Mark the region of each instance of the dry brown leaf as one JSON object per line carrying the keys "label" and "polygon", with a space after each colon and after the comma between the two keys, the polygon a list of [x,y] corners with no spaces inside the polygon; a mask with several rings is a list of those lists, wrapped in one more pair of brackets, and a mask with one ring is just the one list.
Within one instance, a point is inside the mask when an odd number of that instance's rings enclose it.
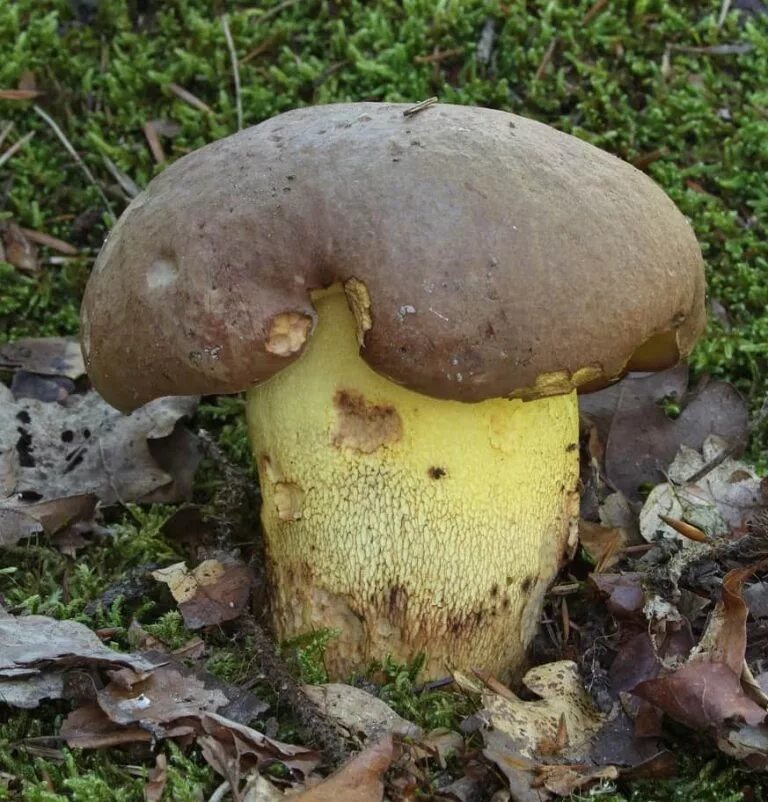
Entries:
{"label": "dry brown leaf", "polygon": [[19,541],[42,533],[43,527],[39,522],[22,510],[11,507],[0,506],[0,547],[11,547],[16,545]]}
{"label": "dry brown leaf", "polygon": [[711,731],[715,735],[722,750],[756,765],[768,765],[768,753],[760,744],[768,745],[767,710],[756,698],[764,700],[764,695],[750,685],[755,683],[745,666],[747,607],[742,597],[743,582],[758,570],[765,569],[765,562],[758,565],[731,571],[724,577],[721,597],[711,615],[704,633],[685,665],[661,677],[643,682],[634,688],[633,693],[654,705],[675,720],[694,729]]}
{"label": "dry brown leaf", "polygon": [[37,250],[33,243],[24,235],[22,229],[16,224],[10,221],[0,221],[0,240],[3,246],[5,260],[22,272],[31,275],[39,274],[40,268],[37,256]]}
{"label": "dry brown leaf", "polygon": [[68,256],[76,256],[79,252],[74,246],[58,238],[43,232],[25,228],[21,228],[22,233],[30,241],[46,247]]}
{"label": "dry brown leaf", "polygon": [[[664,481],[664,472],[683,444],[695,449],[701,449],[707,437],[715,433],[732,445],[745,444],[748,428],[748,413],[746,404],[734,388],[725,382],[712,381],[687,395],[688,369],[684,364],[672,369],[645,376],[630,376],[607,389],[580,397],[580,407],[583,415],[596,425],[605,448],[605,472],[612,486],[620,490],[631,500],[639,500],[639,488],[645,483],[657,484]],[[682,411],[677,419],[666,415],[662,402],[667,398],[674,398]]]}
{"label": "dry brown leaf", "polygon": [[124,726],[138,724],[153,733],[154,737],[163,737],[166,725],[171,725],[180,719],[197,717],[204,712],[213,712],[228,704],[229,700],[222,691],[214,687],[207,687],[203,681],[188,673],[183,674],[174,666],[167,665],[154,668],[148,675],[139,675],[136,682],[126,688],[114,681],[102,690],[97,691],[97,703],[113,722]]}
{"label": "dry brown leaf", "polygon": [[114,724],[97,704],[87,704],[72,711],[63,722],[59,733],[70,748],[95,749],[109,748],[123,744],[149,742],[153,739],[151,733],[137,726],[123,727]]}
{"label": "dry brown leaf", "polygon": [[381,802],[384,792],[383,775],[394,759],[394,745],[391,736],[386,736],[363,751],[335,773],[317,785],[293,797],[298,802]]}
{"label": "dry brown leaf", "polygon": [[285,795],[279,790],[265,777],[257,772],[253,772],[247,779],[242,794],[242,802],[279,802],[284,799]]}
{"label": "dry brown leaf", "polygon": [[181,562],[153,572],[152,577],[168,585],[174,598],[177,602],[186,626],[191,629],[214,625],[237,618],[248,605],[253,579],[252,572],[244,563],[229,556],[223,556],[219,559],[207,559],[189,572],[185,563]]}
{"label": "dry brown leaf", "polygon": [[421,728],[400,716],[382,700],[359,688],[341,683],[328,684],[302,687],[305,693],[325,715],[332,719],[348,737],[374,740],[389,732],[405,737],[416,738],[421,737]]}
{"label": "dry brown leaf", "polygon": [[63,698],[65,693],[65,674],[56,672],[49,672],[16,679],[0,679],[0,702],[11,707],[27,709],[36,708],[43,700]]}
{"label": "dry brown leaf", "polygon": [[[241,776],[245,776],[252,768],[257,768],[264,763],[268,764],[280,762],[293,772],[297,772],[302,777],[306,777],[320,764],[320,754],[314,750],[277,741],[250,727],[236,722],[216,713],[203,713],[200,720],[210,746],[210,741],[215,741],[221,749],[217,748],[219,755],[226,755],[229,762],[233,761],[242,768]],[[213,768],[219,772],[218,764],[211,763]],[[204,738],[199,739],[202,746]]]}
{"label": "dry brown leaf", "polygon": [[[19,452],[16,491],[47,500],[83,494],[95,494],[104,504],[141,500],[156,489],[172,485],[180,491],[192,485],[186,478],[180,481],[159,466],[151,449],[170,448],[175,441],[172,436],[180,419],[191,415],[197,404],[197,398],[161,398],[125,416],[111,407],[95,392],[71,396],[62,404],[50,404],[31,399],[15,400],[5,385],[0,385],[0,452],[15,449]],[[185,472],[193,473],[198,461],[186,459]]]}
{"label": "dry brown leaf", "polygon": [[155,665],[141,656],[116,652],[103,644],[95,633],[82,624],[69,620],[62,621],[43,616],[32,615],[19,617],[9,616],[0,618],[0,677],[23,677],[39,674],[43,668],[84,666],[89,667],[115,668],[126,666],[138,671],[151,670]]}
{"label": "dry brown leaf", "polygon": [[33,99],[41,95],[43,92],[29,89],[0,89],[0,100],[16,101],[20,101]]}
{"label": "dry brown leaf", "polygon": [[25,338],[0,345],[0,368],[6,370],[21,371],[51,376],[62,376],[75,380],[86,373],[79,341],[75,338],[55,337],[47,338]]}
{"label": "dry brown leaf", "polygon": [[167,760],[164,754],[161,753],[156,756],[156,763],[155,767],[149,770],[147,780],[144,789],[144,796],[145,802],[160,802],[164,792],[167,781]]}
{"label": "dry brown leaf", "polygon": [[716,730],[732,718],[739,718],[752,726],[760,725],[766,719],[766,711],[749,698],[742,687],[739,675],[735,674],[728,666],[721,663],[691,662],[672,673],[660,678],[642,682],[633,689],[632,693],[658,707],[675,720],[693,729],[702,730]]}
{"label": "dry brown leaf", "polygon": [[541,785],[549,791],[559,796],[570,796],[580,789],[599,780],[616,780],[620,774],[615,766],[605,766],[599,767],[577,765],[551,765],[536,767],[536,783]]}
{"label": "dry brown leaf", "polygon": [[91,495],[80,495],[41,502],[25,503],[15,499],[0,502],[0,547],[14,545],[24,538],[41,533],[51,536],[58,534],[62,535],[59,545],[66,543],[71,547],[80,547],[88,543],[82,539],[82,532],[77,530],[75,525],[82,525],[82,531],[91,531],[95,526],[92,521],[97,501],[96,497]]}
{"label": "dry brown leaf", "polygon": [[76,385],[72,380],[61,376],[48,376],[22,371],[16,371],[13,375],[11,385],[12,393],[15,399],[30,398],[41,401],[63,403],[76,389]]}
{"label": "dry brown leaf", "polygon": [[[662,516],[685,521],[701,529],[711,537],[723,535],[753,519],[766,507],[766,499],[760,477],[745,463],[727,457],[718,462],[727,451],[728,442],[716,437],[708,437],[703,445],[701,453],[686,446],[682,447],[668,469],[669,482],[657,485],[648,496],[640,515],[640,532],[646,540],[653,541],[660,535],[677,541],[690,548],[696,545],[694,541],[684,537],[663,521]],[[705,470],[706,474],[692,483],[689,478]]]}
{"label": "dry brown leaf", "polygon": [[628,540],[627,534],[619,528],[613,527],[607,527],[597,523],[579,519],[579,541],[584,548],[595,565],[595,573],[603,573],[613,567],[620,561],[622,550],[626,547]]}

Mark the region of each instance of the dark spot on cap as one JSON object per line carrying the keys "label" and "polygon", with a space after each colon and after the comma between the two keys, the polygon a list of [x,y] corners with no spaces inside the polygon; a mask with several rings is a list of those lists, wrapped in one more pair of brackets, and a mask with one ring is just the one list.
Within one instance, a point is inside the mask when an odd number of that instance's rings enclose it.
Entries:
{"label": "dark spot on cap", "polygon": [[446,471],[444,468],[437,466],[429,467],[428,474],[431,479],[438,480],[446,475]]}
{"label": "dark spot on cap", "polygon": [[534,578],[528,575],[523,581],[521,587],[522,592],[525,593],[529,592],[533,586],[535,582]]}
{"label": "dark spot on cap", "polygon": [[578,448],[578,444],[576,443],[570,443],[566,448],[566,452],[570,453],[571,452],[572,452]]}
{"label": "dark spot on cap", "polygon": [[497,583],[494,583],[491,588],[490,591],[490,596],[495,599],[498,595],[499,591],[499,587]]}
{"label": "dark spot on cap", "polygon": [[61,440],[66,443],[72,442],[74,437],[74,433],[70,430],[66,430],[61,433]]}

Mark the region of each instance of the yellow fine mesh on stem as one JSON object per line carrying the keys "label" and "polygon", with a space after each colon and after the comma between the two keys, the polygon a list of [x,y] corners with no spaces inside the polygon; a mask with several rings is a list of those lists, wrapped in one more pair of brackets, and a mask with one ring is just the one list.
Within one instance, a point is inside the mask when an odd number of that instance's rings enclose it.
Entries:
{"label": "yellow fine mesh on stem", "polygon": [[318,325],[302,357],[265,384],[249,391],[247,408],[251,443],[258,463],[263,499],[262,512],[277,633],[283,639],[327,626],[341,631],[325,654],[332,675],[342,677],[388,655],[407,661],[426,651],[428,675],[443,675],[448,667],[480,667],[503,677],[518,668],[537,624],[544,593],[556,570],[577,516],[578,414],[575,393],[528,402],[498,398],[473,405],[432,399],[400,387],[373,372],[359,357],[356,324],[341,288],[317,294]]}

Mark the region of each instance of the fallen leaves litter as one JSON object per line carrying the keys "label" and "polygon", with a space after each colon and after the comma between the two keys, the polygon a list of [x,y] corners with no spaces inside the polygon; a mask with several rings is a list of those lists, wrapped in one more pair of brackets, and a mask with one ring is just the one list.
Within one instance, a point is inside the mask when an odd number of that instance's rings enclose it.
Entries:
{"label": "fallen leaves litter", "polygon": [[392,763],[395,756],[395,751],[392,737],[388,735],[364,750],[335,773],[317,785],[291,798],[299,802],[382,802],[384,791],[382,776]]}
{"label": "fallen leaves litter", "polygon": [[36,247],[26,236],[18,225],[10,221],[0,221],[0,243],[4,256],[4,260],[8,262],[18,270],[29,275],[37,275],[40,271]]}
{"label": "fallen leaves litter", "polygon": [[68,620],[62,621],[37,615],[16,617],[0,616],[0,697],[8,704],[26,708],[36,707],[43,699],[61,698],[64,687],[64,671],[75,668],[113,668],[128,667],[138,671],[153,669],[153,664],[143,657],[117,652],[104,645],[95,633],[80,623]]}
{"label": "fallen leaves litter", "polygon": [[144,789],[144,796],[145,802],[160,802],[164,792],[167,781],[167,761],[166,757],[163,753],[159,753],[156,758],[156,762],[155,767],[149,770],[147,780]]}
{"label": "fallen leaves litter", "polygon": [[686,537],[680,533],[679,528],[664,521],[664,517],[690,525],[702,531],[711,538],[728,534],[731,530],[742,528],[765,509],[766,497],[761,479],[749,465],[727,456],[729,444],[720,438],[711,436],[704,441],[701,452],[683,445],[667,471],[669,481],[658,485],[651,491],[640,513],[640,532],[646,540],[653,541],[660,536],[676,540],[687,546],[696,542],[695,538]]}
{"label": "fallen leaves litter", "polygon": [[601,779],[616,779],[627,767],[634,771],[659,754],[655,741],[636,737],[629,719],[617,702],[609,712],[600,712],[586,690],[576,664],[570,661],[559,661],[532,668],[523,679],[523,684],[540,698],[527,702],[508,689],[495,683],[481,695],[483,708],[476,716],[484,724],[481,731],[485,744],[484,755],[498,766],[507,779],[513,798],[522,802],[541,802],[553,795],[569,795]]}
{"label": "fallen leaves litter", "polygon": [[251,570],[243,562],[223,554],[219,559],[206,560],[190,571],[183,561],[153,572],[152,576],[157,580],[168,585],[186,625],[190,630],[218,624],[237,618],[247,607],[254,578]]}
{"label": "fallen leaves litter", "polygon": [[[604,469],[611,486],[619,490],[631,500],[639,500],[641,486],[648,483],[656,484],[664,480],[664,471],[684,444],[693,449],[701,449],[708,436],[715,434],[726,440],[729,447],[744,445],[748,430],[748,412],[745,402],[733,387],[725,382],[711,381],[688,394],[688,368],[683,364],[669,370],[649,375],[630,376],[604,390],[579,397],[581,413],[595,425],[604,447]],[[665,410],[665,401],[670,401],[679,411],[679,417],[671,417]]]}
{"label": "fallen leaves litter", "polygon": [[151,449],[170,449],[175,443],[173,436],[180,421],[194,412],[197,398],[168,398],[158,399],[126,416],[111,407],[95,392],[69,396],[63,404],[50,404],[31,399],[16,400],[9,389],[0,384],[0,453],[16,450],[19,455],[15,491],[29,498],[48,500],[86,494],[95,495],[104,504],[142,500],[159,488],[175,489],[166,500],[183,500],[199,459],[185,458],[184,477],[176,477],[161,468]]}
{"label": "fallen leaves litter", "polygon": [[346,736],[360,741],[374,740],[389,732],[400,736],[418,739],[421,735],[421,728],[400,716],[382,700],[359,688],[341,683],[330,683],[323,685],[307,685],[302,688],[311,701],[315,703],[322,712],[333,720]]}
{"label": "fallen leaves litter", "polygon": [[746,629],[748,609],[742,597],[743,584],[746,579],[766,567],[766,562],[756,565],[730,571],[723,580],[721,597],[711,614],[698,645],[693,649],[684,664],[667,671],[657,678],[640,683],[631,692],[654,705],[675,720],[691,728],[712,732],[723,751],[747,761],[754,767],[768,768],[768,726],[764,694],[757,688],[745,663],[747,639]]}
{"label": "fallen leaves litter", "polygon": [[56,337],[47,338],[24,338],[0,345],[0,368],[13,371],[22,371],[50,376],[62,376],[73,380],[85,375],[85,367],[79,342],[76,338]]}

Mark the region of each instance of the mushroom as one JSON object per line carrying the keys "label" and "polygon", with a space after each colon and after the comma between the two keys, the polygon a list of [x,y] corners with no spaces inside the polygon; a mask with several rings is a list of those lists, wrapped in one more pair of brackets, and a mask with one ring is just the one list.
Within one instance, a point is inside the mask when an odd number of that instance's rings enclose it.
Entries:
{"label": "mushroom", "polygon": [[412,115],[400,104],[357,103],[296,109],[191,153],[158,175],[124,212],[101,251],[85,294],[82,325],[86,367],[95,386],[109,402],[126,412],[159,396],[247,391],[247,418],[263,496],[262,519],[276,633],[281,639],[325,627],[336,631],[325,657],[331,676],[342,677],[388,655],[405,662],[424,652],[428,676],[476,665],[503,677],[519,669],[538,622],[545,593],[566,551],[576,545],[579,416],[575,391],[604,387],[631,370],[665,369],[689,353],[704,324],[704,274],[700,250],[687,221],[653,180],[610,154],[537,122],[495,110],[439,104]]}

